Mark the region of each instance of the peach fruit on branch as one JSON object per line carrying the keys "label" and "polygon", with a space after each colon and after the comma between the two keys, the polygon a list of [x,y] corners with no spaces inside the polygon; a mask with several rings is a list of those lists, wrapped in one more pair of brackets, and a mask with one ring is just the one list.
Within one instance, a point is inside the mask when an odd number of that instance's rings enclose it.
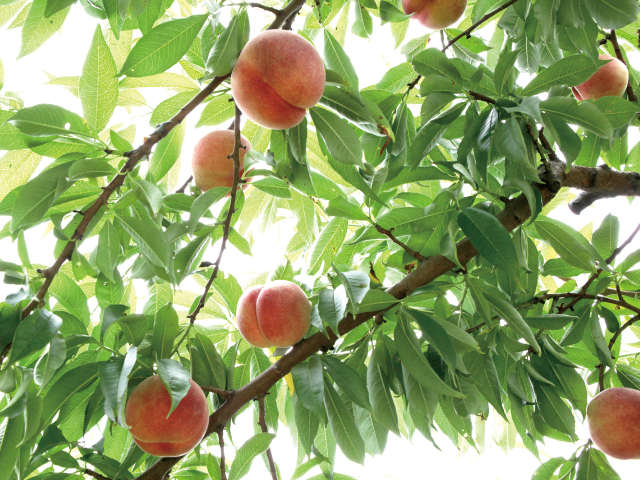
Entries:
{"label": "peach fruit on branch", "polygon": [[[204,135],[194,146],[191,165],[194,180],[199,189],[204,192],[215,187],[232,187],[234,172],[234,161],[231,157],[234,151],[235,139],[233,130],[217,130]],[[243,164],[244,156],[252,147],[250,141],[241,135],[241,146],[239,151],[240,159],[240,178],[244,171]]]}
{"label": "peach fruit on branch", "polygon": [[172,412],[172,399],[159,375],[154,375],[144,380],[132,391],[125,408],[125,421],[135,442],[143,451],[155,456],[166,457],[175,457],[183,455],[192,450],[202,439],[207,429],[209,417],[209,407],[205,396],[202,390],[193,380],[189,379],[190,388],[187,393],[179,402]]}
{"label": "peach fruit on branch", "polygon": [[278,280],[263,286],[254,286],[248,289],[243,293],[238,302],[236,321],[238,328],[244,339],[252,345],[260,348],[277,347],[289,347],[299,342],[309,330],[310,324],[311,303],[302,289],[295,283],[283,280]]}
{"label": "peach fruit on branch", "polygon": [[307,109],[316,105],[322,96],[325,84],[325,71],[323,61],[313,45],[296,33],[279,30],[269,30],[261,33],[247,43],[240,55],[231,75],[231,90],[234,98],[241,111],[252,121],[266,128],[282,130],[291,128],[301,123],[305,116]]}

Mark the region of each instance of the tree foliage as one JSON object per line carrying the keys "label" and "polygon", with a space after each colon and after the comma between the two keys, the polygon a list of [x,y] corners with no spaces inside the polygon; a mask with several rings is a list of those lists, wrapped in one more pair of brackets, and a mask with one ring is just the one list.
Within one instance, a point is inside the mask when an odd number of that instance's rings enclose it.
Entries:
{"label": "tree foliage", "polygon": [[[332,468],[337,448],[354,463],[384,452],[389,432],[407,437],[444,432],[454,444],[474,445],[483,431],[475,423],[497,415],[513,425],[525,447],[537,458],[544,438],[576,442],[576,422],[582,422],[591,394],[618,385],[640,389],[637,344],[625,341],[639,332],[640,250],[622,252],[634,238],[619,238],[621,220],[611,213],[595,231],[578,231],[548,215],[555,207],[579,213],[598,200],[640,193],[640,145],[637,141],[639,72],[629,64],[630,83],[625,95],[577,103],[570,91],[597,71],[605,51],[623,61],[638,48],[638,4],[636,0],[472,0],[459,27],[411,39],[405,38],[410,20],[397,1],[347,0],[230,5],[212,0],[0,0],[0,24],[23,31],[19,57],[33,53],[63,26],[70,9],[81,9],[97,24],[92,38],[78,38],[78,47],[90,44],[81,75],[50,79],[78,96],[80,108],[52,103],[24,106],[20,97],[1,88],[13,71],[0,68],[0,139],[2,237],[16,243],[18,258],[3,257],[0,268],[12,292],[0,306],[1,400],[0,480],[88,475],[100,479],[161,479],[171,470],[176,477],[240,479],[250,470],[254,458],[266,452],[273,479],[280,475],[268,446],[285,423],[297,446],[295,478],[347,479]],[[324,96],[302,124],[287,131],[270,131],[242,118],[229,95],[229,76],[245,42],[263,28],[249,21],[260,8],[275,16],[270,28],[292,28],[316,45],[328,69]],[[208,391],[212,413],[205,441],[186,457],[159,459],[148,456],[132,442],[122,415],[128,392],[156,371],[170,387],[174,409],[186,392],[189,376]],[[279,279],[299,282],[313,303],[311,332],[291,350],[265,351],[246,344],[232,323],[243,288]],[[241,130],[254,147],[243,165],[253,181],[246,191],[225,187],[201,193],[190,181],[176,189],[187,117],[202,103],[196,126],[218,126],[230,121],[238,139]],[[406,62],[392,66],[376,84],[363,86],[344,47],[351,34],[368,39],[387,24]],[[279,268],[250,279],[220,261],[231,246],[247,256],[266,231],[292,219],[296,225]],[[535,479],[618,479],[604,455],[587,442],[569,458],[552,458],[535,471]],[[232,464],[224,459],[224,436],[248,405],[260,421],[255,436],[237,447]],[[158,126],[134,146],[141,87],[157,87],[163,98],[151,112],[150,123]],[[54,239],[51,265],[32,264],[29,254],[36,226],[44,224]],[[97,426],[105,437],[89,446],[82,439]],[[125,124],[111,123],[118,108],[131,112]]]}

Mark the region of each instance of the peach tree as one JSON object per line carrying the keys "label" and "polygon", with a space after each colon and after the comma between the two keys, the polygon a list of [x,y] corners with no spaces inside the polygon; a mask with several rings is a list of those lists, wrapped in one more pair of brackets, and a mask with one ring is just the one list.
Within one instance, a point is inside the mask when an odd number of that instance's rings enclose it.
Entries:
{"label": "peach tree", "polygon": [[[479,0],[408,2],[377,0],[271,0],[265,4],[199,0],[0,0],[0,206],[4,300],[0,307],[0,419],[0,480],[92,477],[100,480],[186,478],[240,479],[264,460],[272,480],[281,478],[277,462],[295,461],[294,478],[349,479],[334,468],[337,449],[353,462],[366,464],[367,455],[383,455],[389,434],[476,446],[486,434],[482,424],[495,415],[508,423],[531,454],[543,461],[534,479],[620,479],[602,452],[576,434],[592,395],[611,387],[640,388],[640,366],[637,362],[640,278],[637,227],[622,237],[621,227],[639,220],[608,214],[597,228],[575,229],[559,219],[625,195],[632,202],[640,194],[639,73],[628,60],[638,59],[638,0]],[[320,100],[288,130],[270,130],[233,103],[230,78],[245,44],[266,28],[294,31],[321,55],[325,82]],[[191,453],[177,457],[153,457],[133,443],[124,414],[127,398],[138,384],[157,373],[170,396],[173,410],[188,393],[192,380],[206,392],[210,415],[204,439]],[[309,332],[292,348],[264,349],[251,346],[240,336],[234,319],[243,290],[280,280],[297,283],[312,303]],[[233,130],[233,185],[201,191],[179,165],[192,155],[184,140],[196,126],[201,137],[213,128]],[[47,88],[66,89],[72,96],[50,95],[47,102],[26,105],[21,94],[2,87],[24,74],[21,66],[65,26],[64,35],[75,35],[72,50],[54,51],[64,76],[49,75]],[[389,34],[400,61],[371,83],[363,83],[351,43]],[[300,70],[255,54],[254,61],[277,77],[277,88],[252,76],[242,91],[266,101],[285,96]],[[280,228],[279,267],[250,275],[227,259],[248,256],[272,230]],[[257,420],[254,437],[230,449],[235,419],[244,412]],[[444,3],[465,13],[435,33],[422,26]],[[547,458],[538,449],[546,438],[575,444],[573,456]],[[279,459],[268,447],[287,425],[295,454]],[[72,20],[92,24],[93,35],[76,34]],[[82,57],[82,69],[64,68],[68,59]],[[22,38],[15,53],[4,38]],[[253,148],[241,155],[241,133]]]}

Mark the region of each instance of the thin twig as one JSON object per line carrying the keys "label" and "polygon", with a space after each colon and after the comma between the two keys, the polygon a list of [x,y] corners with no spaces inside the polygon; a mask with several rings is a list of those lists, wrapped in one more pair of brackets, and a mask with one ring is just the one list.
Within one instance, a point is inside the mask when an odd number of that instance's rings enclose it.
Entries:
{"label": "thin twig", "polygon": [[[602,268],[598,268],[596,272],[590,276],[590,277],[578,293],[569,304],[558,309],[558,314],[561,314],[572,308],[578,301],[585,297],[588,289],[596,278],[597,279],[603,270]],[[636,235],[640,230],[640,224],[638,226],[627,240],[617,248],[613,252],[606,260],[606,264],[610,264],[623,249],[631,243]],[[618,293],[620,301],[626,303],[623,298],[618,286],[617,294]]]}
{"label": "thin twig", "polygon": [[542,127],[539,131],[538,136],[540,141],[542,145],[547,151],[549,155],[549,158],[553,161],[559,162],[560,160],[550,143],[544,134],[544,127]]}
{"label": "thin twig", "polygon": [[478,330],[484,326],[485,324],[486,326],[486,322],[483,322],[473,327],[467,328],[464,332],[471,333]]}
{"label": "thin twig", "polygon": [[624,330],[631,326],[640,320],[640,314],[633,317],[626,322],[615,332],[610,341],[608,345],[610,351],[611,351],[617,340]]}
{"label": "thin twig", "polygon": [[229,390],[226,390],[211,386],[200,386],[200,388],[204,391],[211,392],[219,395],[224,398],[229,398],[233,395],[233,391]]}
{"label": "thin twig", "polygon": [[[620,336],[624,330],[631,326],[640,320],[640,314],[633,317],[626,322],[615,332],[610,341],[608,345],[609,350],[611,351],[617,340]],[[599,371],[599,391],[601,392],[605,389],[604,384],[604,377],[605,365],[603,364],[598,365]]]}
{"label": "thin twig", "polygon": [[[603,303],[607,303],[619,306],[640,315],[640,307],[637,307],[625,301],[609,298],[602,295],[586,294],[579,298],[586,299],[596,300]],[[572,298],[577,297],[581,293],[573,293],[569,292],[567,293],[549,293],[541,295],[532,300],[531,303],[538,303],[549,299]]]}
{"label": "thin twig", "polygon": [[588,289],[595,279],[599,277],[600,273],[604,270],[602,268],[598,268],[596,272],[590,276],[576,296],[572,300],[569,304],[561,306],[556,313],[561,314],[571,309],[577,302],[584,298],[586,294]]}
{"label": "thin twig", "polygon": [[604,381],[604,377],[605,365],[601,363],[602,364],[598,365],[599,373],[598,379],[599,393],[605,390]]}
{"label": "thin twig", "polygon": [[234,150],[232,154],[234,164],[233,179],[231,190],[229,207],[225,221],[223,222],[224,230],[221,244],[217,259],[213,262],[214,268],[213,272],[206,285],[203,293],[198,304],[193,312],[187,316],[192,324],[196,320],[197,316],[204,306],[206,302],[209,291],[214,281],[217,276],[224,251],[225,251],[230,232],[232,219],[235,209],[238,186],[240,182],[240,149],[245,147],[241,145],[240,123],[241,113],[240,109],[236,105],[235,110],[234,131],[235,141]]}
{"label": "thin twig", "polygon": [[220,460],[221,480],[227,480],[225,460],[224,443],[224,427],[217,429],[217,431],[220,449]]}
{"label": "thin twig", "polygon": [[186,189],[189,185],[193,179],[193,175],[191,175],[188,179],[179,189],[174,192],[177,193],[184,193]]}
{"label": "thin twig", "polygon": [[[626,66],[626,62],[622,53],[622,51],[618,41],[617,35],[615,30],[611,30],[608,38],[611,42],[617,58],[619,60]],[[629,100],[637,103],[638,99],[634,91],[630,80],[629,79],[626,90]]]}
{"label": "thin twig", "polygon": [[[268,433],[268,428],[266,423],[265,414],[265,397],[266,396],[262,395],[257,398],[258,404],[258,410],[259,415],[258,424],[260,426],[263,433]],[[271,475],[273,480],[278,480],[277,472],[275,464],[272,453],[270,447],[266,451],[268,461]]]}
{"label": "thin twig", "polygon": [[529,122],[526,123],[528,132],[539,154],[547,172],[550,172],[551,170],[548,160],[544,151],[538,140],[538,135],[536,130],[534,126]]}
{"label": "thin twig", "polygon": [[427,257],[425,257],[418,252],[415,251],[400,241],[393,235],[392,231],[393,229],[389,230],[385,229],[379,225],[375,223],[375,227],[378,232],[388,237],[391,241],[399,246],[408,253],[417,259],[423,261],[427,259]]}
{"label": "thin twig", "polygon": [[469,91],[469,94],[475,98],[490,104],[496,104],[496,100],[492,98],[477,92],[473,91]]}
{"label": "thin twig", "polygon": [[224,6],[248,6],[265,10],[266,11],[270,12],[277,15],[281,13],[281,10],[271,7],[258,3],[226,3],[228,4],[224,4]]}
{"label": "thin twig", "polygon": [[639,224],[626,241],[614,250],[609,258],[607,258],[606,263],[609,264],[615,259],[620,252],[632,242],[634,238],[640,231],[640,224]]}
{"label": "thin twig", "polygon": [[520,0],[511,0],[500,7],[484,15],[482,18],[460,34],[452,39],[442,50],[444,52],[459,40],[464,37],[469,35],[477,28],[485,22],[506,9],[510,6],[514,4]]}

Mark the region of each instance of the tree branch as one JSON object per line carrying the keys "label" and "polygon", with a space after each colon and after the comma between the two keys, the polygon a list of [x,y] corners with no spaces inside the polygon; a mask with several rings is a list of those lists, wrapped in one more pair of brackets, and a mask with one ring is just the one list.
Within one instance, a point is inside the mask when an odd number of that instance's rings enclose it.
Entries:
{"label": "tree branch", "polygon": [[276,17],[267,29],[270,30],[276,29],[280,29],[291,16],[295,17],[302,7],[304,6],[305,2],[304,0],[291,0],[290,3],[285,6]]}
{"label": "tree branch", "polygon": [[620,196],[640,196],[640,174],[633,172],[623,172],[612,170],[608,165],[604,164],[594,168],[577,166],[572,166],[570,172],[560,172],[562,185],[574,188],[584,191],[569,203],[569,208],[574,214],[578,214],[598,200]]}
{"label": "tree branch", "polygon": [[510,6],[514,4],[520,0],[511,0],[504,4],[500,7],[486,14],[477,22],[447,43],[447,45],[442,49],[443,53],[445,51],[459,40],[464,37],[469,35],[477,28],[485,22],[506,9]]}
{"label": "tree branch", "polygon": [[234,162],[233,179],[231,190],[229,207],[225,221],[223,222],[224,230],[218,257],[213,263],[214,269],[206,285],[203,293],[198,304],[193,312],[187,316],[192,324],[196,320],[197,316],[204,306],[206,302],[209,291],[218,273],[223,254],[230,234],[231,223],[235,209],[237,195],[237,191],[240,181],[240,148],[247,148],[241,144],[240,122],[241,112],[236,104],[235,109],[234,133],[235,139],[234,150],[231,156]]}
{"label": "tree branch", "polygon": [[[621,61],[625,66],[627,65],[625,60],[620,46],[618,40],[617,35],[615,30],[611,30],[607,38],[610,40],[614,49],[617,59]],[[637,103],[638,99],[634,91],[630,80],[629,79],[626,90],[628,98],[631,101]]]}
{"label": "tree branch", "polygon": [[[259,415],[258,424],[260,426],[263,433],[268,433],[268,428],[266,423],[265,414],[265,395],[261,395],[257,398],[258,404],[258,411]],[[270,447],[266,451],[267,457],[272,480],[278,480],[277,472],[274,460],[272,454]]]}

